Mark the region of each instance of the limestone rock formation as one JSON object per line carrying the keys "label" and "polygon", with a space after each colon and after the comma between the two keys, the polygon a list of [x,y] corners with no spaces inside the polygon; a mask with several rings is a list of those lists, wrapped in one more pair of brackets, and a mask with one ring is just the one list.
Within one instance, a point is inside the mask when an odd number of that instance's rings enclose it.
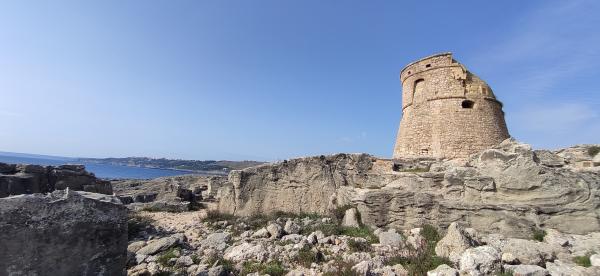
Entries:
{"label": "limestone rock formation", "polygon": [[63,190],[67,188],[73,190],[107,194],[112,194],[112,187],[110,182],[102,180],[96,178],[94,174],[86,171],[84,165],[75,165],[47,166],[20,164],[12,164],[0,163],[0,197],[6,197],[12,195],[39,193],[47,193],[56,190]]}
{"label": "limestone rock formation", "polygon": [[127,256],[127,217],[126,210],[116,197],[93,193],[69,191],[56,191],[45,195],[41,194],[22,195],[0,198],[0,274],[5,275],[124,275]]}
{"label": "limestone rock formation", "polygon": [[[528,145],[508,139],[497,146],[472,155],[466,162],[437,160],[428,160],[425,167],[429,170],[402,169],[403,165],[363,154],[342,154],[295,159],[231,172],[228,180],[219,191],[218,209],[223,212],[244,216],[282,211],[297,213],[307,212],[325,214],[336,207],[350,204],[356,206],[364,224],[403,229],[419,227],[424,224],[432,224],[445,228],[453,222],[462,222],[482,233],[499,233],[511,237],[530,237],[533,230],[541,227],[553,228],[565,233],[582,234],[600,230],[600,215],[597,210],[600,205],[600,173],[596,170],[584,170],[558,165],[565,159],[551,152],[545,152],[542,158]],[[548,163],[549,157],[558,162]]]}

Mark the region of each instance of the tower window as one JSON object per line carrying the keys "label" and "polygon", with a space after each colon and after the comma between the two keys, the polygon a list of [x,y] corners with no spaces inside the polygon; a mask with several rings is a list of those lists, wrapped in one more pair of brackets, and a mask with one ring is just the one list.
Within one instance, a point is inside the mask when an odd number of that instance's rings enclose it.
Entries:
{"label": "tower window", "polygon": [[431,64],[425,64],[427,65],[424,67],[429,68],[431,67]]}
{"label": "tower window", "polygon": [[474,102],[469,100],[466,100],[462,101],[462,105],[461,103],[462,108],[466,108],[470,109],[473,108],[474,104]]}

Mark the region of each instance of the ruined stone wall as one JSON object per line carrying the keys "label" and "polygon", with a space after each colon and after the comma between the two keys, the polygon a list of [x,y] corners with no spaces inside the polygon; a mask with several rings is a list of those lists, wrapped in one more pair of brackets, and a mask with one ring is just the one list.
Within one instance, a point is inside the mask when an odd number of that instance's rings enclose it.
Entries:
{"label": "ruined stone wall", "polygon": [[402,116],[394,152],[394,158],[432,157],[437,158],[464,158],[471,154],[498,144],[509,136],[505,122],[501,103],[497,101],[490,87],[483,81],[471,73],[462,65],[454,60],[449,52],[428,57],[407,65],[402,71],[400,76],[402,84]]}

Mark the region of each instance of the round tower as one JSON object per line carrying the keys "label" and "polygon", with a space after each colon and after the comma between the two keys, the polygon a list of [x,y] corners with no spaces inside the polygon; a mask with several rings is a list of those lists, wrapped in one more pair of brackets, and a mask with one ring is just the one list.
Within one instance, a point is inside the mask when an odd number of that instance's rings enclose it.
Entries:
{"label": "round tower", "polygon": [[496,99],[491,88],[481,79],[467,70],[463,65],[454,60],[451,53],[442,53],[423,58],[409,64],[400,72],[400,78],[402,85],[402,116],[393,155],[395,159],[420,157],[437,158],[462,158],[498,144],[509,137],[502,109],[502,103]]}

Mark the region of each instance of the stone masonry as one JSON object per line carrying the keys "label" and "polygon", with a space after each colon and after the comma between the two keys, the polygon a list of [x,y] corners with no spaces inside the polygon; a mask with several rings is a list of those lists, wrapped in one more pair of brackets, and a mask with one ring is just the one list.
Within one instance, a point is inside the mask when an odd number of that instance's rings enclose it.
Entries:
{"label": "stone masonry", "polygon": [[400,76],[402,87],[402,117],[393,155],[394,159],[413,158],[465,158],[472,154],[491,147],[498,144],[509,137],[502,109],[502,105],[495,97],[490,87],[481,79],[467,70],[463,65],[454,60],[451,53],[441,53],[424,58],[409,64],[401,71]]}

